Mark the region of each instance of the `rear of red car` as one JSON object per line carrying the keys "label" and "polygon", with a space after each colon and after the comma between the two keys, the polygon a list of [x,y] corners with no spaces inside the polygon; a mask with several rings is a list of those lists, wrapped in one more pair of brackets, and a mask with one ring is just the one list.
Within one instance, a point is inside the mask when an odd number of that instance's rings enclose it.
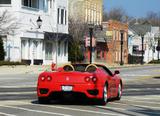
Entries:
{"label": "rear of red car", "polygon": [[74,72],[45,72],[39,75],[38,82],[37,90],[37,94],[39,98],[46,98],[50,97],[51,99],[54,95],[54,97],[58,97],[58,95],[67,94],[71,94],[69,93],[76,94],[82,94],[88,97],[89,98],[102,98],[102,88],[103,86],[97,82],[99,81],[95,73],[80,72],[76,72],[72,71]]}

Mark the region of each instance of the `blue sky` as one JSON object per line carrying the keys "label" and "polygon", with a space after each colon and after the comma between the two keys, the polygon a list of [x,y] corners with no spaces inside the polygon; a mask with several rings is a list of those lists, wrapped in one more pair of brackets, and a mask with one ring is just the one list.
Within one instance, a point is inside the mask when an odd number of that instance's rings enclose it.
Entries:
{"label": "blue sky", "polygon": [[156,13],[160,12],[160,0],[103,0],[104,2],[104,4],[105,10],[109,11],[112,8],[118,7],[122,7],[126,12],[129,16],[140,17],[145,17],[147,13],[147,12],[151,11],[158,12]]}

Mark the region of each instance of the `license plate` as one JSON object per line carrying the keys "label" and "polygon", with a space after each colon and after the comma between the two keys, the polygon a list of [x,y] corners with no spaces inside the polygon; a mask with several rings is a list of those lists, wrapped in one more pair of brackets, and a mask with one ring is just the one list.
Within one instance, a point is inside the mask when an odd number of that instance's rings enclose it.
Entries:
{"label": "license plate", "polygon": [[62,86],[62,91],[72,91],[72,88],[74,87],[70,86]]}

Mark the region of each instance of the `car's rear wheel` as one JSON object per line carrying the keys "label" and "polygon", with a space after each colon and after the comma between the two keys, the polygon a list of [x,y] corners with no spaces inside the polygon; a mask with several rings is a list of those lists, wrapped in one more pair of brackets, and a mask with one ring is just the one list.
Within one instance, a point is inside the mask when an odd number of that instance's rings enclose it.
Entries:
{"label": "car's rear wheel", "polygon": [[101,106],[102,105],[106,105],[106,104],[108,100],[108,87],[106,83],[103,88],[103,97],[100,101]]}
{"label": "car's rear wheel", "polygon": [[38,103],[42,104],[46,104],[50,102],[49,98],[47,97],[38,97]]}
{"label": "car's rear wheel", "polygon": [[120,83],[119,83],[117,96],[116,99],[116,100],[120,100],[122,95],[122,87]]}

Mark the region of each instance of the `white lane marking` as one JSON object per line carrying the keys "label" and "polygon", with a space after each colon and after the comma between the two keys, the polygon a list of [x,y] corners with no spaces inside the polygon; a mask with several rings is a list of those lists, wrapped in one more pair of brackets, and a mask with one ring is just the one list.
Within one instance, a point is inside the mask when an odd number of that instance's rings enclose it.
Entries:
{"label": "white lane marking", "polygon": [[122,91],[142,91],[151,90],[155,90],[159,91],[160,89],[160,88],[140,88],[138,89],[125,89]]}
{"label": "white lane marking", "polygon": [[121,116],[128,116],[126,115],[115,113],[111,113],[101,112],[88,110],[77,109],[75,108],[70,108],[58,106],[48,106],[46,107],[50,107],[62,109],[74,111],[83,112],[97,114],[107,115],[118,116],[116,115]]}
{"label": "white lane marking", "polygon": [[[160,115],[160,113],[159,112],[154,112],[154,111],[143,111],[142,109],[140,112],[134,113],[135,115],[138,115],[139,113],[151,114],[151,115]],[[103,108],[108,110],[109,109],[108,107],[104,107],[104,106],[96,106],[101,108]],[[125,109],[121,109],[121,108],[119,110],[121,110],[121,111],[130,111]],[[114,110],[114,108],[109,108]],[[117,110],[115,109],[115,110]]]}
{"label": "white lane marking", "polygon": [[115,116],[119,115],[117,116],[128,116],[126,115],[115,113],[111,113],[101,112],[88,110],[84,110],[75,108],[64,107],[60,106],[48,106],[44,105],[36,104],[27,103],[22,101],[16,101],[18,102],[14,101],[11,101],[14,102],[18,103],[16,102],[21,103],[22,103],[30,105],[39,106],[51,108],[61,109],[65,110],[69,110],[74,111],[83,112],[97,114],[108,115]]}
{"label": "white lane marking", "polygon": [[144,99],[154,99],[152,100],[156,99],[160,99],[160,95],[146,95],[142,96],[134,96],[126,97],[128,96],[123,96],[122,99],[128,99],[133,98],[142,99],[146,100]]}
{"label": "white lane marking", "polygon": [[[123,113],[127,114],[128,116],[132,114],[133,112],[129,110],[126,110],[130,108],[119,108],[111,107],[113,108],[109,107],[101,106],[97,106],[97,108],[102,108],[108,110],[113,110],[117,111],[117,110],[122,112]],[[138,116],[140,114],[137,112],[138,113],[134,112],[134,115]],[[119,116],[118,114],[117,116]]]}
{"label": "white lane marking", "polygon": [[15,109],[27,111],[32,112],[40,113],[52,115],[66,116],[71,116],[73,115],[69,115],[60,113],[56,113],[44,111],[36,110],[25,108],[12,106],[2,105],[0,105],[0,107],[10,108]]}
{"label": "white lane marking", "polygon": [[0,88],[36,88],[36,86],[34,85],[25,85],[17,86],[13,86],[7,85],[9,86],[0,86]]}
{"label": "white lane marking", "polygon": [[158,69],[152,71],[156,72],[160,72],[160,70],[156,70]]}
{"label": "white lane marking", "polygon": [[112,104],[118,104],[127,106],[131,106],[144,108],[153,109],[160,110],[160,107],[150,106],[138,105],[134,104],[130,104],[122,103],[112,102]]}
{"label": "white lane marking", "polygon": [[[121,105],[130,106],[142,108],[147,108],[153,110],[154,109],[155,110],[159,110],[160,108],[158,107],[154,107],[141,105],[130,104],[120,103],[112,103],[114,104],[118,105],[117,104]],[[147,114],[156,115],[160,115],[160,113],[159,112],[149,111],[141,111],[138,113],[142,113],[142,112]]]}
{"label": "white lane marking", "polygon": [[36,94],[36,92],[34,91],[32,92],[6,92],[0,93],[0,95],[21,95],[32,94]]}
{"label": "white lane marking", "polygon": [[11,116],[17,116],[15,115],[6,113],[0,112],[0,115]]}
{"label": "white lane marking", "polygon": [[153,75],[145,75],[133,74],[123,74],[120,76],[131,76],[136,77],[134,76],[142,77],[151,76]]}
{"label": "white lane marking", "polygon": [[111,109],[115,110],[119,110],[126,111],[126,107],[125,109],[121,108],[112,107],[102,106],[95,106],[98,108],[104,108],[109,110],[109,109],[113,110]]}
{"label": "white lane marking", "polygon": [[[139,101],[139,100],[135,98],[136,99],[132,100],[124,99],[124,101],[128,101],[132,102],[141,103],[149,104],[160,105],[160,103],[159,102],[155,102],[145,101]],[[152,99],[153,99],[153,98],[152,97]]]}

